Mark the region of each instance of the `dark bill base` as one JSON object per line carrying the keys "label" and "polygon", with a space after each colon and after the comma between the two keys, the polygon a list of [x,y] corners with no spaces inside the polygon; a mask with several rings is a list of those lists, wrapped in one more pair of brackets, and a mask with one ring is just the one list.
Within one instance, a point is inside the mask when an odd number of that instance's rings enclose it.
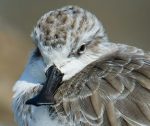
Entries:
{"label": "dark bill base", "polygon": [[54,97],[55,93],[59,87],[62,83],[62,79],[64,74],[62,73],[61,72],[54,64],[53,66],[52,66],[47,70],[46,75],[47,79],[45,83],[44,85],[43,83],[43,87],[42,89],[38,95],[26,101],[26,104],[31,105],[39,106],[44,105],[52,105],[56,104]]}

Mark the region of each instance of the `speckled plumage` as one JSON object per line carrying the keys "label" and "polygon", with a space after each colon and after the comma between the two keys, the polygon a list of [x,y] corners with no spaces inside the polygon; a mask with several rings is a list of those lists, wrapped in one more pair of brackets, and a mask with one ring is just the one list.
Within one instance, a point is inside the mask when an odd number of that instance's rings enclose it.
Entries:
{"label": "speckled plumage", "polygon": [[[106,41],[107,37],[107,35],[106,35],[103,27],[96,17],[94,15],[87,11],[75,6],[68,6],[63,8],[55,10],[56,11],[51,11],[47,13],[43,16],[41,18],[38,22],[36,27],[34,29],[32,36],[35,39],[39,42],[39,41],[44,45],[49,45],[54,46],[60,43],[64,44],[68,42],[72,44],[76,44],[80,41],[86,39],[85,36],[88,35],[89,39],[89,40],[95,38],[104,39],[100,41]],[[89,35],[90,33],[90,37]]]}
{"label": "speckled plumage", "polygon": [[[57,126],[61,125],[68,126],[144,126],[150,126],[150,53],[146,53],[142,49],[122,44],[116,44],[109,41],[102,24],[93,14],[76,6],[67,6],[47,13],[41,17],[33,31],[32,36],[37,47],[30,58],[25,70],[20,79],[16,83],[14,87],[13,106],[14,113],[19,126]],[[56,65],[64,75],[63,79],[63,83],[58,89],[54,97],[58,104],[51,106],[49,105],[37,107],[24,104],[27,100],[38,94],[42,87],[41,83],[45,82],[46,79],[45,72],[52,63]]]}

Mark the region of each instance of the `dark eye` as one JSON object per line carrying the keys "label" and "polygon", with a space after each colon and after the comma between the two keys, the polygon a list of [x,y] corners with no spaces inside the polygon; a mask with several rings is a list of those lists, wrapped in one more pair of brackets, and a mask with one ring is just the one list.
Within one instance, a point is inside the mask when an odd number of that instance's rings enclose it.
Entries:
{"label": "dark eye", "polygon": [[79,55],[83,53],[84,53],[84,52],[86,49],[86,45],[84,44],[82,45],[81,45],[77,52],[78,55],[79,53]]}

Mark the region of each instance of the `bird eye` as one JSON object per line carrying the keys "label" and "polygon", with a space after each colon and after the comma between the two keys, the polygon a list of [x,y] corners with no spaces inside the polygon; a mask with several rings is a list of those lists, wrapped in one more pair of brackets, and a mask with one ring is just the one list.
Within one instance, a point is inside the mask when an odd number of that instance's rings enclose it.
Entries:
{"label": "bird eye", "polygon": [[79,55],[83,53],[84,53],[84,52],[86,49],[86,45],[84,44],[82,45],[81,45],[77,52],[78,55],[79,53]]}

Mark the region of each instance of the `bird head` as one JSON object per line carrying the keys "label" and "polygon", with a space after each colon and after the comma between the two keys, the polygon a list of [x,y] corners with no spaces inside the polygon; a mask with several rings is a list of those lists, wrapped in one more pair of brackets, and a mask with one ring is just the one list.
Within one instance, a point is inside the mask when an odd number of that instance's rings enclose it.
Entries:
{"label": "bird head", "polygon": [[[33,52],[39,57],[41,57],[43,63],[46,67],[46,71],[50,71],[51,74],[47,74],[47,80],[45,85],[43,89],[38,96],[28,101],[27,104],[42,105],[40,104],[54,103],[53,97],[54,93],[60,85],[60,81],[61,82],[68,80],[74,76],[78,73],[84,68],[91,63],[99,59],[104,58],[112,53],[116,50],[115,46],[109,42],[106,34],[102,24],[96,17],[96,16],[85,10],[76,6],[69,6],[46,13],[42,16],[37,23],[37,24],[32,33],[32,37],[37,48],[37,51]],[[56,77],[52,74],[56,73],[61,76]]]}
{"label": "bird head", "polygon": [[51,11],[43,15],[37,23],[37,24],[32,33],[32,37],[40,53],[43,58],[44,63],[46,64],[47,68],[54,64],[55,64],[60,71],[65,74],[64,75],[63,80],[67,80],[69,79],[84,68],[86,66],[90,63],[107,54],[113,52],[111,51],[108,43],[108,39],[102,24],[96,17],[96,16],[85,10],[76,6],[67,6],[57,10]]}

